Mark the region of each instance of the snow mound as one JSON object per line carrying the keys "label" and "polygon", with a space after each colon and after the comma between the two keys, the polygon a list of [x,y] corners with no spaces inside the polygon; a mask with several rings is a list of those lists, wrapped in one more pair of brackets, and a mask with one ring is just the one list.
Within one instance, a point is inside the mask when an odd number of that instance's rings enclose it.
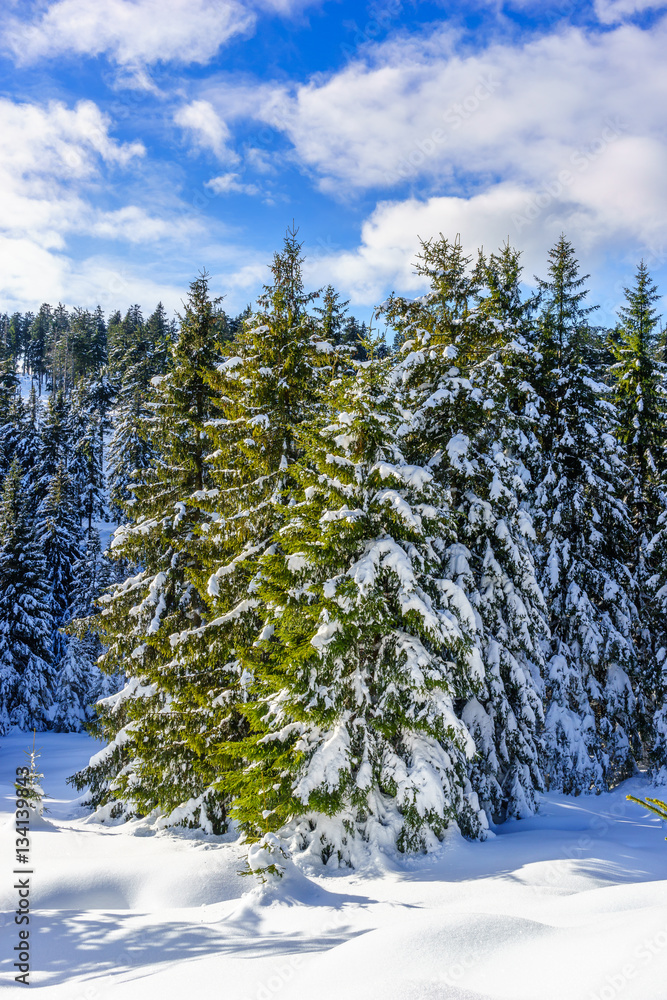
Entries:
{"label": "snow mound", "polygon": [[441,915],[437,913],[407,915],[399,924],[367,933],[326,953],[295,978],[284,998],[291,1000],[316,994],[319,1000],[371,1000],[423,1000],[427,998],[446,1000],[593,1000],[616,986],[627,1000],[664,1000],[665,953],[659,954],[667,942],[667,911],[651,912],[642,914],[632,929],[645,937],[646,947],[628,945],[627,920],[622,912],[588,925],[563,928],[515,916],[474,913]]}

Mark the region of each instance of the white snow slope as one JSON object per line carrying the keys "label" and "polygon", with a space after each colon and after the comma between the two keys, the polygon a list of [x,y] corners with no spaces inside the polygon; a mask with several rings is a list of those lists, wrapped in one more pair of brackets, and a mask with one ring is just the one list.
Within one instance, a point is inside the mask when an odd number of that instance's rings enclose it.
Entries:
{"label": "white snow slope", "polygon": [[[85,763],[96,746],[86,735],[41,734],[43,785],[50,797],[48,818],[32,835],[31,984],[45,1000],[137,1000],[220,997],[229,1000],[519,1000],[656,1000],[667,999],[667,844],[659,821],[625,799],[625,793],[651,794],[650,785],[637,778],[611,794],[573,799],[547,794],[536,818],[506,824],[486,843],[468,843],[453,833],[435,856],[415,858],[375,857],[364,871],[307,876],[292,865],[281,881],[260,886],[240,876],[242,848],[229,840],[186,831],[153,833],[141,822],[108,828],[85,817],[64,777]],[[0,742],[0,919],[3,924],[0,969],[2,989],[15,990],[12,950],[16,943],[12,780],[30,739],[16,731]]]}

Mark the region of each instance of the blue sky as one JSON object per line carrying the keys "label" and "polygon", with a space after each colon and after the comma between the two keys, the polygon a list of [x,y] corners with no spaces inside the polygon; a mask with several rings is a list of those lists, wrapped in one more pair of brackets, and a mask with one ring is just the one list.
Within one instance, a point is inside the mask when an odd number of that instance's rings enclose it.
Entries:
{"label": "blue sky", "polygon": [[301,228],[310,285],[335,284],[362,319],[392,290],[416,295],[423,289],[412,270],[420,236],[459,234],[468,250],[493,249],[507,238],[524,252],[526,280],[544,274],[547,250],[562,230],[573,240],[604,322],[611,320],[639,259],[644,256],[663,292],[667,285],[667,5],[636,0],[419,2],[412,0],[66,0],[33,2],[5,0],[0,17],[0,311],[37,307],[42,301],[124,308],[137,301],[149,312],[160,298],[170,310],[177,308],[193,275],[206,266],[231,313],[251,302],[268,274],[267,265],[292,219]]}

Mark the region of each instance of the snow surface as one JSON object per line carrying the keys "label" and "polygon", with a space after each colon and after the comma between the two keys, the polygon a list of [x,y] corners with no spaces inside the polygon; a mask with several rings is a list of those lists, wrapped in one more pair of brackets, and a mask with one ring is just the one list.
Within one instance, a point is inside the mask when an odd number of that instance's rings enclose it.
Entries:
{"label": "snow surface", "polygon": [[[142,821],[110,827],[91,821],[64,778],[85,763],[99,745],[83,734],[38,734],[49,812],[32,835],[32,982],[46,1000],[148,1000],[152,998],[215,997],[236,1000],[514,1000],[663,1000],[667,997],[667,844],[659,821],[625,799],[625,793],[650,794],[648,782],[638,777],[610,794],[572,798],[547,794],[537,817],[506,823],[485,843],[469,843],[453,832],[434,856],[411,858],[375,856],[363,872],[303,873],[287,860],[284,878],[257,885],[252,876],[241,878],[243,849],[229,837],[207,836],[195,831],[153,831]],[[16,731],[0,741],[0,921],[3,925],[0,980],[7,991],[13,987],[10,952],[14,944],[12,775],[31,739]]]}
{"label": "snow surface", "polygon": [[[17,374],[19,380],[19,389],[20,395],[24,402],[28,401],[33,383],[32,375],[28,374],[24,374],[18,369]],[[34,383],[36,392],[38,388],[36,380]],[[46,396],[43,389],[43,398],[46,398]]]}

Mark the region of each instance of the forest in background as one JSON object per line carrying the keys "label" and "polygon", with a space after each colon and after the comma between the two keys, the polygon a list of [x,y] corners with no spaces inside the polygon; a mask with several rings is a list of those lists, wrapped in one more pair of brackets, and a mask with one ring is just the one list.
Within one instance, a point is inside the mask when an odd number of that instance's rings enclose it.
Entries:
{"label": "forest in background", "polygon": [[[195,280],[178,325],[159,307],[145,322],[137,306],[123,316],[43,306],[39,313],[0,318],[2,352],[0,411],[3,480],[0,519],[0,727],[78,729],[98,705],[94,729],[108,744],[75,779],[102,816],[153,815],[157,823],[196,825],[220,834],[232,818],[252,840],[279,831],[292,847],[334,863],[353,863],[363,843],[396,844],[404,850],[432,847],[452,820],[469,836],[484,836],[490,822],[531,814],[544,787],[575,793],[609,788],[640,768],[666,777],[667,458],[665,341],[655,308],[658,292],[640,263],[614,330],[596,327],[573,249],[563,236],[549,254],[547,276],[533,296],[522,289],[519,253],[509,246],[475,259],[444,237],[424,242],[417,267],[431,287],[419,300],[393,296],[377,311],[391,349],[351,318],[333,287],[314,294],[303,289],[301,245],[292,231],[272,262],[272,280],[254,307],[232,320],[210,293],[206,274]],[[107,553],[101,551],[98,526],[107,518],[122,522]],[[19,394],[20,371],[34,380],[28,401]]]}

